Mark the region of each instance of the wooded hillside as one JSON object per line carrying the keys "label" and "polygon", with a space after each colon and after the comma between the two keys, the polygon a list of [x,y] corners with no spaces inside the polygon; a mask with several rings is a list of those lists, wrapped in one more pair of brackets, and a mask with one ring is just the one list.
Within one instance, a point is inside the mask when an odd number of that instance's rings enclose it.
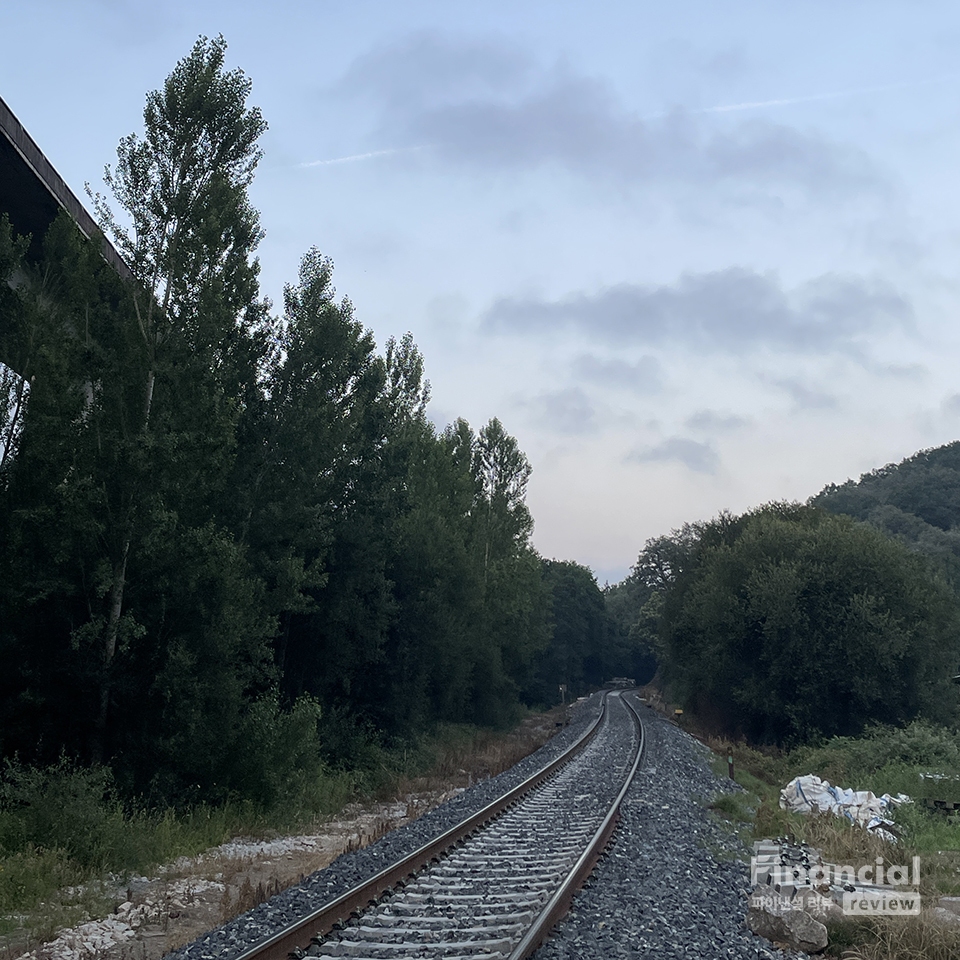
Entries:
{"label": "wooded hillside", "polygon": [[890,464],[839,485],[830,485],[809,501],[833,513],[847,515],[866,522],[903,542],[934,560],[956,589],[960,589],[960,440],[938,448],[921,451],[897,464]]}
{"label": "wooded hillside", "polygon": [[960,717],[960,697],[952,682],[960,657],[960,441],[825,489],[806,505],[773,503],[736,517],[725,513],[708,522],[693,523],[646,544],[630,577],[607,594],[610,612],[626,624],[635,642],[655,656],[671,695],[719,730],[763,742],[798,743],[836,735],[856,735],[873,723],[900,725],[919,717],[953,725]]}

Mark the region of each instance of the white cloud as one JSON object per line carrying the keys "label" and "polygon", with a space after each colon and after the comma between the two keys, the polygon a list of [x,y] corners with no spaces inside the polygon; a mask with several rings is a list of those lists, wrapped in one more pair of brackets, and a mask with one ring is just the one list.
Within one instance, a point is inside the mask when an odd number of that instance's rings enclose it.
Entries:
{"label": "white cloud", "polygon": [[689,416],[685,421],[685,425],[691,430],[707,433],[729,432],[738,430],[749,425],[749,421],[742,417],[730,414],[722,414],[712,410],[700,410]]}
{"label": "white cloud", "polygon": [[631,362],[618,358],[608,359],[589,354],[582,354],[573,361],[573,372],[576,377],[583,380],[616,388],[622,388],[641,395],[655,395],[663,390],[663,371],[661,363],[656,357],[645,355],[635,362]]}
{"label": "white cloud", "polygon": [[562,390],[543,392],[523,405],[532,408],[540,425],[552,432],[571,435],[580,435],[594,433],[599,429],[595,408],[585,392],[576,386]]}
{"label": "white cloud", "polygon": [[796,378],[768,378],[768,382],[786,392],[791,398],[798,409],[806,410],[815,409],[832,409],[838,407],[838,400],[836,396],[815,386],[807,384]]}

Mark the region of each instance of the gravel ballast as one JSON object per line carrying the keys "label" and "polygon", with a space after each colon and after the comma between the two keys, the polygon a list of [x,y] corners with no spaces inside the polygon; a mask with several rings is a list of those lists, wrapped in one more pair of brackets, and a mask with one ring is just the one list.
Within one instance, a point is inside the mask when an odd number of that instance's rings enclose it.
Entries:
{"label": "gravel ballast", "polygon": [[709,767],[710,752],[693,738],[649,708],[641,708],[647,745],[644,761],[621,807],[621,817],[612,845],[574,901],[573,907],[535,956],[536,960],[607,960],[614,958],[654,957],[658,960],[735,960],[796,957],[802,954],[782,952],[749,931],[744,924],[750,878],[741,843],[727,826],[706,811],[704,803],[721,791],[738,790],[729,779],[717,777]]}
{"label": "gravel ballast", "polygon": [[[644,763],[621,808],[621,820],[611,846],[569,913],[537,955],[540,960],[650,956],[660,958],[782,958],[787,957],[744,927],[749,875],[738,839],[704,809],[704,799],[734,786],[711,772],[706,748],[648,708],[641,708],[647,742]],[[332,865],[189,945],[167,955],[172,960],[230,960],[255,943],[368,878],[477,811],[556,757],[592,722],[601,707],[599,694],[577,706],[571,723],[543,747],[506,772],[471,787],[452,800],[364,848],[342,855]]]}
{"label": "gravel ballast", "polygon": [[313,874],[304,881],[188,945],[169,954],[169,960],[230,960],[254,944],[362,882],[480,810],[553,760],[581,735],[600,712],[601,698],[595,695],[574,707],[571,722],[542,747],[502,774],[471,786],[453,799],[359,850],[343,854],[328,867]]}

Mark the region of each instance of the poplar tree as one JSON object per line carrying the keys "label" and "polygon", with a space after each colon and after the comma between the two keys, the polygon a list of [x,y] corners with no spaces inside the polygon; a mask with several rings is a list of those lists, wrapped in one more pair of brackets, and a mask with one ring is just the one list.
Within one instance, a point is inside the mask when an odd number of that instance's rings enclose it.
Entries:
{"label": "poplar tree", "polygon": [[225,41],[222,36],[212,40],[201,36],[160,88],[147,96],[143,135],[132,134],[119,142],[116,167],[106,166],[104,179],[120,212],[116,213],[103,195],[91,193],[99,218],[137,279],[131,290],[135,326],[138,336],[136,363],[127,375],[136,378],[139,402],[129,414],[115,455],[125,480],[111,509],[114,516],[107,609],[101,635],[102,678],[92,755],[102,759],[110,704],[111,671],[124,610],[132,550],[146,510],[173,512],[186,525],[202,523],[217,485],[210,480],[226,474],[236,415],[254,379],[265,310],[257,301],[259,265],[252,255],[263,233],[247,192],[261,154],[257,141],[267,127],[258,109],[246,104],[252,86],[241,70],[224,70]]}

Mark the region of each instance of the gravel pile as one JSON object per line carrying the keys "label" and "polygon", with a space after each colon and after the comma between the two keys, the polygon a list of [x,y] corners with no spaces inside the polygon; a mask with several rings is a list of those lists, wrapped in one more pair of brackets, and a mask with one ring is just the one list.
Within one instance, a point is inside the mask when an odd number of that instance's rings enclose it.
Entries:
{"label": "gravel pile", "polygon": [[344,854],[328,867],[196,941],[168,955],[169,960],[229,960],[254,944],[378,872],[478,811],[551,761],[576,740],[596,717],[600,708],[600,695],[595,695],[574,709],[572,721],[544,746],[505,772],[475,785],[441,806],[362,849]]}
{"label": "gravel pile", "polygon": [[621,818],[612,846],[574,902],[574,907],[535,956],[537,960],[607,960],[614,958],[655,957],[659,960],[712,960],[798,957],[778,950],[745,928],[746,898],[750,889],[749,869],[742,859],[745,850],[729,828],[707,813],[703,800],[738,788],[729,779],[716,777],[709,768],[709,752],[698,742],[648,708],[641,710],[647,740],[645,760],[621,808]]}

